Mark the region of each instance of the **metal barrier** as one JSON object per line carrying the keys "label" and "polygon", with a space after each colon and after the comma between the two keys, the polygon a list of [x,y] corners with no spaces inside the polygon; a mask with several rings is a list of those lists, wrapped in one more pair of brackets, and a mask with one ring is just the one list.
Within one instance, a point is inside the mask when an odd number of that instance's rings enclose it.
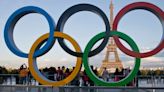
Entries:
{"label": "metal barrier", "polygon": [[[146,84],[150,86],[148,87],[152,87],[157,86],[158,88],[158,84],[160,86],[162,84],[164,88],[164,76],[137,76],[135,82],[135,86],[138,87],[142,87],[146,86],[142,84]],[[7,85],[14,85],[19,84],[19,75],[17,74],[0,74],[0,84]],[[27,76],[26,81],[27,82],[23,84],[25,85],[39,85],[39,83],[31,76]],[[112,75],[111,79],[114,79]],[[51,76],[53,75],[48,75]]]}
{"label": "metal barrier", "polygon": [[[0,92],[164,92],[164,76],[137,76],[136,80],[137,79],[139,80],[135,81],[135,86],[131,86],[117,87],[107,87],[91,86],[85,87],[87,86],[73,86],[69,85],[61,87],[56,88],[51,86],[39,85],[39,84],[32,76],[28,76],[26,79],[27,83],[22,85],[22,84],[17,83],[18,80],[19,82],[19,78],[18,74],[0,74]],[[113,77],[110,78],[113,79]],[[51,76],[50,74],[49,76]]]}
{"label": "metal barrier", "polygon": [[86,87],[82,87],[68,86],[60,87],[56,88],[51,86],[45,86],[41,85],[39,86],[35,86],[19,85],[0,85],[0,92],[163,92],[164,90],[164,88],[162,87],[157,87],[159,88],[155,87],[148,88],[146,87],[137,87],[139,88],[133,87],[102,87],[98,86]]}

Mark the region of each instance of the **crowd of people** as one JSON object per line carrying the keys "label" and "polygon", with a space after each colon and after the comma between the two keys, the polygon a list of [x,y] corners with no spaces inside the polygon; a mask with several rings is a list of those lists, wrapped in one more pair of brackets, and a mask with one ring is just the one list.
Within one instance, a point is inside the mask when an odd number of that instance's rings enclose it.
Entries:
{"label": "crowd of people", "polygon": [[[74,69],[74,67],[72,68],[65,68],[65,66],[61,66],[63,67],[56,67],[58,68],[53,67],[41,69],[39,70],[42,74],[44,76],[49,79],[53,81],[59,81],[64,79],[70,75]],[[115,82],[113,81],[118,81],[124,78],[130,71],[130,69],[122,69],[121,72],[118,68],[114,73],[109,73],[107,69],[105,67],[101,75],[100,73],[99,73],[97,69],[92,66],[91,67],[91,68],[94,74],[100,78],[101,79],[105,81],[111,82],[111,81]],[[66,85],[77,86],[93,86],[95,85],[93,81],[88,77],[85,70],[84,71],[80,71],[80,73],[68,84]],[[22,84],[28,84],[26,83],[30,84],[31,82],[32,77],[26,65],[24,64],[20,67],[19,72],[19,79],[17,83]],[[129,85],[131,85],[131,86],[135,83]]]}

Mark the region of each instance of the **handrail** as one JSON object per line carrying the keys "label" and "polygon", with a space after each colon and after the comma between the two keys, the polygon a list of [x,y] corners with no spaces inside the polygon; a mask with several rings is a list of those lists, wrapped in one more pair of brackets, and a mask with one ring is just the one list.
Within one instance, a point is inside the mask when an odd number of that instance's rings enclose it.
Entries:
{"label": "handrail", "polygon": [[[63,86],[61,87],[57,87],[60,88],[66,88],[64,89],[71,88],[85,89],[164,89],[164,87],[112,87],[98,86],[88,86],[90,87],[84,86],[79,86],[81,87],[77,86]],[[50,88],[57,88],[49,85],[36,85],[38,86],[30,85],[0,85],[0,87],[25,87],[38,88],[45,88],[43,87]]]}

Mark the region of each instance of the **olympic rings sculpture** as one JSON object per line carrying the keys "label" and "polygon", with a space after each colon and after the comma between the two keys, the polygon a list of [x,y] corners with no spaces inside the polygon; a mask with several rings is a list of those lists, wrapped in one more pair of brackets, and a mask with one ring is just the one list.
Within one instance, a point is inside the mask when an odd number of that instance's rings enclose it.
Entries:
{"label": "olympic rings sculpture", "polygon": [[[113,27],[113,31],[111,31],[111,30],[108,19],[104,12],[96,6],[88,4],[79,4],[71,7],[64,12],[59,19],[57,24],[55,27],[55,23],[54,21],[48,13],[42,9],[38,7],[30,6],[24,7],[19,9],[12,14],[7,21],[4,31],[4,36],[5,42],[10,51],[19,57],[28,58],[29,64],[29,69],[34,78],[40,83],[45,85],[60,86],[64,85],[70,82],[74,79],[81,69],[82,64],[82,62],[84,66],[87,74],[92,81],[96,84],[102,86],[121,86],[125,85],[133,80],[139,70],[141,59],[142,58],[148,57],[156,54],[164,48],[164,14],[163,10],[156,6],[150,3],[144,2],[137,2],[130,4],[123,8],[117,15],[114,21]],[[118,31],[117,29],[120,19],[127,13],[131,11],[137,9],[141,9],[149,11],[155,15],[160,21],[162,25],[163,34],[162,37],[160,44],[153,50],[149,52],[141,53],[139,51],[138,47],[134,41],[127,35]],[[88,57],[91,57],[99,53],[104,49],[107,44],[110,37],[113,37],[119,49],[129,56],[135,57],[135,65],[133,69],[127,77],[117,82],[113,82],[111,83],[103,81],[96,76],[92,71],[90,68],[88,61]],[[55,43],[56,39],[57,39],[60,45],[63,49],[65,51],[71,55],[76,56],[77,58],[76,66],[72,73],[66,78],[60,81],[53,81],[48,79],[40,73],[36,63],[36,58],[43,55],[49,51]],[[92,38],[88,43],[83,53],[80,48],[80,47],[76,41],[70,36],[66,34],[63,32],[63,28],[66,22],[69,18],[71,16],[76,13],[80,12],[81,11],[89,11],[94,13],[100,16],[104,22],[106,28],[106,32],[101,32],[97,35]],[[43,35],[35,41],[31,48],[29,53],[26,53],[17,48],[17,47],[13,39],[13,36],[14,28],[19,19],[26,15],[32,13],[38,13],[44,16],[47,20],[49,25],[50,31],[49,33]],[[119,38],[126,41],[129,44],[133,51],[129,50],[120,42]],[[76,51],[75,52],[73,51],[68,47],[64,41],[64,39],[65,39],[71,42],[71,43],[74,47]],[[101,39],[103,39],[102,43],[95,49],[91,51],[92,48],[96,42],[100,40]],[[42,46],[44,42],[45,44],[46,45]]]}

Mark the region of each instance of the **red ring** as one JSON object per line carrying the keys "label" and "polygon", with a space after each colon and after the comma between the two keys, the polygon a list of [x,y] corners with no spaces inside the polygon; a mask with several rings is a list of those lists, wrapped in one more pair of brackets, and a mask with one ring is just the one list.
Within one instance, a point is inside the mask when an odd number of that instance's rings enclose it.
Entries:
{"label": "red ring", "polygon": [[120,42],[119,37],[115,36],[113,36],[114,39],[116,44],[120,50],[124,52],[124,53],[133,57],[142,58],[148,57],[154,55],[160,51],[164,48],[164,12],[158,7],[152,4],[144,2],[135,2],[137,3],[133,3],[128,5],[121,10],[117,15],[114,21],[113,26],[113,30],[117,30],[118,24],[121,18],[127,13],[133,10],[138,9],[142,9],[147,10],[151,12],[157,16],[161,22],[163,29],[163,36],[161,41],[159,45],[154,49],[152,51],[141,53],[134,52],[128,49]]}

